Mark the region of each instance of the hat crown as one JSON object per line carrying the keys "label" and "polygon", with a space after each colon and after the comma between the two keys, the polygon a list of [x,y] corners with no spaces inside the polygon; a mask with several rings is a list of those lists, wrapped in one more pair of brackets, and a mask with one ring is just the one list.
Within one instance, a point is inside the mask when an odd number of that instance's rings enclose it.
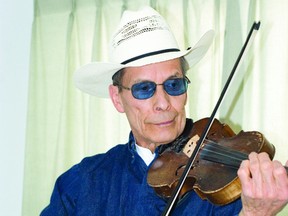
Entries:
{"label": "hat crown", "polygon": [[179,50],[178,45],[170,28],[166,22],[163,18],[158,12],[153,9],[149,7],[145,7],[140,11],[125,11],[123,15],[119,25],[112,39],[111,46],[111,52],[110,54],[111,62],[120,63],[124,63],[128,61],[132,61],[139,56],[148,55],[146,54],[160,52],[164,50]]}
{"label": "hat crown", "polygon": [[214,31],[209,31],[203,35],[196,45],[186,50],[180,50],[170,28],[162,16],[153,9],[149,7],[146,7],[138,11],[125,11],[121,19],[120,24],[115,32],[110,44],[110,62],[92,62],[83,66],[76,71],[74,77],[76,86],[83,91],[89,94],[105,98],[109,97],[109,92],[108,87],[112,82],[111,77],[118,71],[124,68],[130,67],[141,66],[154,63],[161,62],[181,57],[185,57],[190,67],[199,61],[207,51],[214,37]]}

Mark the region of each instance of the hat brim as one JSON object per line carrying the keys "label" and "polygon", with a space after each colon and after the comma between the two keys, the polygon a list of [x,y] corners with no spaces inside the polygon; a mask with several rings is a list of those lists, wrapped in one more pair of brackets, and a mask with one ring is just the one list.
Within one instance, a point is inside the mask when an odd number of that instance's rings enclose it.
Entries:
{"label": "hat brim", "polygon": [[119,63],[97,62],[93,62],[85,65],[81,67],[76,71],[74,75],[75,86],[84,92],[94,96],[105,98],[109,98],[109,86],[112,82],[112,76],[118,71],[124,68],[142,66],[146,65],[165,61],[181,57],[185,57],[188,63],[189,68],[195,64],[203,58],[210,46],[213,40],[214,36],[214,31],[210,30],[203,35],[195,46],[191,49],[183,51],[162,53],[162,54],[145,57],[124,65]]}

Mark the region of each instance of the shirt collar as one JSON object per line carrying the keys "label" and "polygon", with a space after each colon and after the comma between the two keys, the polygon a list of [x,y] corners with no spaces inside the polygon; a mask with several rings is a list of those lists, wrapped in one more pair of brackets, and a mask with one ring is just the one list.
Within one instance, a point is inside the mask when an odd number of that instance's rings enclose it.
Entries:
{"label": "shirt collar", "polygon": [[136,150],[138,154],[143,160],[148,167],[150,164],[154,159],[156,154],[154,153],[156,152],[153,153],[148,149],[138,145],[139,144],[135,143],[136,147]]}
{"label": "shirt collar", "polygon": [[151,165],[150,164],[154,159],[157,154],[158,149],[153,153],[148,149],[141,146],[137,145],[134,137],[132,132],[130,132],[129,139],[129,148],[132,154],[133,159],[134,157],[135,152],[140,156],[147,166]]}

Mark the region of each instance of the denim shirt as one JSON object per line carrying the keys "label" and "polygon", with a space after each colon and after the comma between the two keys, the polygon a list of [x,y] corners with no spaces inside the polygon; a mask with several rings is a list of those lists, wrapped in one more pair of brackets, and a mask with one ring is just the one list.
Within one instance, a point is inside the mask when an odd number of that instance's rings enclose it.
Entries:
{"label": "denim shirt", "polygon": [[[104,154],[100,154],[90,157],[84,158],[79,164],[75,165],[59,177],[56,182],[49,205],[42,211],[41,216],[73,215],[90,216],[101,215],[118,216],[122,215],[129,216],[154,216],[161,215],[167,203],[155,193],[153,188],[148,185],[146,180],[149,168],[137,153],[135,146],[135,141],[132,133],[130,133],[128,144],[119,144]],[[237,215],[242,207],[241,200],[239,199],[225,206],[216,206],[205,200],[203,200],[193,191],[186,194],[174,208],[171,215],[210,216],[230,216]]]}

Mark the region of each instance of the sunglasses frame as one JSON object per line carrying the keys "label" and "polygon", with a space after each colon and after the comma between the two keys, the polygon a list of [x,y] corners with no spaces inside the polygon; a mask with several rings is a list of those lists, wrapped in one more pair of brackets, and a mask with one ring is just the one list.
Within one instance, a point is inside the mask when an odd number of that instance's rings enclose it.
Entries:
{"label": "sunglasses frame", "polygon": [[[143,81],[146,82],[153,83],[155,86],[155,88],[152,94],[148,97],[142,98],[136,97],[134,93],[133,92],[133,86],[138,85],[139,83],[133,84],[131,88],[124,86],[120,84],[113,84],[116,86],[123,88],[123,89],[131,91],[131,93],[135,99],[142,100],[148,99],[152,97],[155,93],[158,85],[163,85],[163,88],[168,95],[173,96],[178,96],[184,94],[186,91],[187,93],[188,85],[191,83],[188,77],[187,76],[183,76],[185,77],[173,78],[165,80],[162,84],[158,84],[152,81]],[[183,93],[175,95],[168,93],[165,87],[165,83],[170,80],[179,80],[179,79],[183,80],[185,83],[185,91]],[[139,82],[141,83],[143,82]]]}

